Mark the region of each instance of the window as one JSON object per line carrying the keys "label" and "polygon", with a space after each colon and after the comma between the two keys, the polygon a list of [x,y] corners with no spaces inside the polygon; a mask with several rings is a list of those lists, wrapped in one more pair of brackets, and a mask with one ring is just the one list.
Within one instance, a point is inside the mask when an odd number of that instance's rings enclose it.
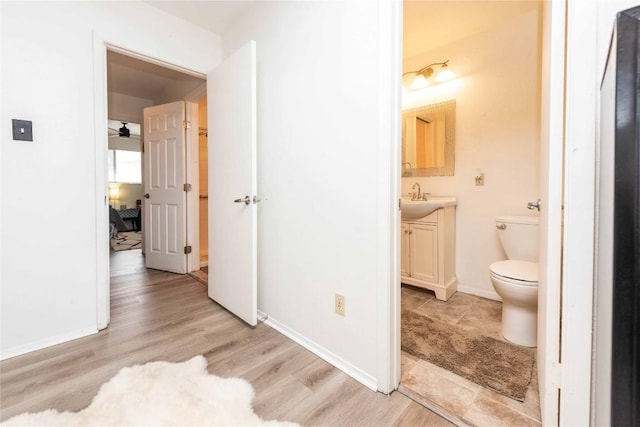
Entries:
{"label": "window", "polygon": [[141,183],[141,152],[119,150],[108,150],[108,182],[131,183]]}

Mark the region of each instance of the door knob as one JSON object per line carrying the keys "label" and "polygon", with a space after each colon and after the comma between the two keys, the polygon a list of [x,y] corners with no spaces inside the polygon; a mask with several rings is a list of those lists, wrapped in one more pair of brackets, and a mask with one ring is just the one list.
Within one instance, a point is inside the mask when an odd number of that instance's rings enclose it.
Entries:
{"label": "door knob", "polygon": [[149,199],[150,197],[149,193],[145,193],[144,196],[144,198]]}
{"label": "door knob", "polygon": [[528,202],[527,204],[527,208],[530,210],[536,209],[539,211],[540,211],[541,203],[541,199],[539,199],[535,202]]}
{"label": "door knob", "polygon": [[245,203],[245,205],[249,205],[251,202],[251,200],[249,196],[248,195],[243,198],[236,199],[235,198],[234,203]]}

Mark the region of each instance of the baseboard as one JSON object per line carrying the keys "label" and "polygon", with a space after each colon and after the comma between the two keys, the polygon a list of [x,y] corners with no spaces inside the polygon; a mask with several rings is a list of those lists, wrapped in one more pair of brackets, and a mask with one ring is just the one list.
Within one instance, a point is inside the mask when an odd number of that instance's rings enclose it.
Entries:
{"label": "baseboard", "polygon": [[76,331],[59,335],[35,342],[30,343],[15,347],[1,352],[0,356],[0,360],[4,360],[42,349],[52,346],[70,341],[97,333],[99,330],[92,328],[87,328]]}
{"label": "baseboard", "polygon": [[498,294],[494,292],[467,286],[461,286],[459,282],[457,290],[464,293],[485,298],[497,301],[502,301]]}
{"label": "baseboard", "polygon": [[208,265],[208,261],[201,261],[200,264],[201,269],[203,267],[209,266]]}
{"label": "baseboard", "polygon": [[320,345],[312,341],[263,312],[258,309],[258,318],[264,319],[264,324],[274,329],[297,343],[362,384],[373,391],[377,391],[377,379],[354,366]]}

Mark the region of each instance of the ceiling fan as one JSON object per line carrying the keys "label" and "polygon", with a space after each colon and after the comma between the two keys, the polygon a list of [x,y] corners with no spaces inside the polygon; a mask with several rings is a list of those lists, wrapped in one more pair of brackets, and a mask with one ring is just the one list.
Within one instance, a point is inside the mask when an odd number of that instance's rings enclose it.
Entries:
{"label": "ceiling fan", "polygon": [[119,122],[123,125],[121,128],[117,129],[113,128],[109,128],[109,137],[118,137],[129,138],[131,134],[130,129],[125,126],[129,123],[125,122]]}

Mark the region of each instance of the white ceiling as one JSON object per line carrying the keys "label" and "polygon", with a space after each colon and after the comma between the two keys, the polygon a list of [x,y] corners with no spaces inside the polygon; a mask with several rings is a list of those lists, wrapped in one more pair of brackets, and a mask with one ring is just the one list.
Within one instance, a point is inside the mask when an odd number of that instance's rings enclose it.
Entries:
{"label": "white ceiling", "polygon": [[209,1],[176,0],[172,1],[147,1],[145,2],[170,14],[181,18],[216,34],[222,35],[231,24],[257,1],[233,0],[219,1]]}
{"label": "white ceiling", "polygon": [[[542,0],[404,0],[404,41],[403,45],[405,58],[410,58],[424,52],[456,41],[486,30],[513,16],[538,7]],[[230,0],[203,0],[199,1],[185,0],[174,0],[172,1],[145,1],[149,4],[166,12],[220,35],[239,17],[260,1]]]}
{"label": "white ceiling", "polygon": [[[425,52],[484,31],[514,16],[538,7],[540,0],[465,0],[404,0],[403,58],[411,58]],[[191,82],[202,81],[185,74],[113,52],[108,52],[109,91],[152,100],[158,97],[167,86],[177,81]],[[146,1],[148,4],[217,34],[221,34],[247,10],[259,2],[241,0],[211,1],[174,0],[172,1]]]}
{"label": "white ceiling", "polygon": [[193,90],[204,81],[199,78],[153,64],[112,51],[107,51],[108,87],[109,92],[113,92],[150,100],[154,100],[158,98],[168,86],[181,82],[187,87],[193,86]]}

